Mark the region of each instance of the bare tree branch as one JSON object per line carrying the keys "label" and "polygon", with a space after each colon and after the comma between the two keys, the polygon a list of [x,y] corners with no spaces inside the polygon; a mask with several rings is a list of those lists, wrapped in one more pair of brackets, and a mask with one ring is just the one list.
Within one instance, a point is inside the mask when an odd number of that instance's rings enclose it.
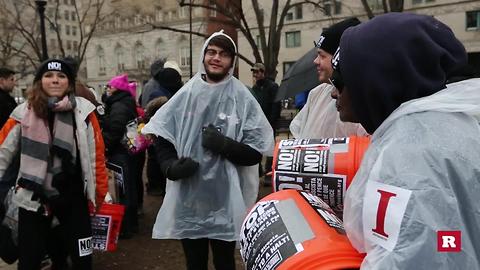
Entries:
{"label": "bare tree branch", "polygon": [[367,1],[368,0],[361,0],[361,2],[366,12],[369,19],[371,19],[375,16],[374,15]]}
{"label": "bare tree branch", "polygon": [[[256,62],[261,62],[265,63],[267,76],[276,77],[276,68],[278,64],[278,57],[284,24],[285,18],[291,9],[303,5],[311,5],[317,8],[323,9],[323,0],[307,0],[291,2],[291,0],[282,0],[262,1],[263,8],[258,0],[248,0],[251,1],[256,22],[253,23],[248,19],[242,7],[242,2],[247,0],[220,0],[216,1],[194,0],[177,0],[180,7],[200,8],[209,11],[214,11],[218,16],[209,18],[210,21],[215,21],[223,25],[235,28],[244,36],[246,41],[252,49],[253,58],[240,55],[238,57],[251,66]],[[145,23],[155,29],[161,29],[186,34],[190,34],[203,37],[207,37],[207,33],[180,29],[163,24]],[[272,12],[269,21],[265,23],[264,10]],[[253,31],[250,24],[254,25]]]}
{"label": "bare tree branch", "polygon": [[185,30],[172,27],[170,27],[162,25],[150,23],[147,23],[147,25],[150,25],[153,29],[157,29],[168,30],[174,32],[189,34],[191,33],[194,35],[206,38],[208,35],[202,32],[196,32],[194,31],[190,32],[189,30]]}

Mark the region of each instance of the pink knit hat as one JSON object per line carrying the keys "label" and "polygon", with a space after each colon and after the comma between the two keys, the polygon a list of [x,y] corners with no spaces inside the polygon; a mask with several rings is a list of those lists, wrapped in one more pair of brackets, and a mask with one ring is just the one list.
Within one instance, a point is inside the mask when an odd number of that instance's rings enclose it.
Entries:
{"label": "pink knit hat", "polygon": [[109,82],[108,85],[122,91],[125,91],[130,93],[130,88],[127,74],[124,74],[113,77]]}
{"label": "pink knit hat", "polygon": [[130,83],[129,84],[129,90],[128,88],[129,93],[133,96],[132,97],[136,98],[136,92],[137,84],[136,82],[132,82]]}

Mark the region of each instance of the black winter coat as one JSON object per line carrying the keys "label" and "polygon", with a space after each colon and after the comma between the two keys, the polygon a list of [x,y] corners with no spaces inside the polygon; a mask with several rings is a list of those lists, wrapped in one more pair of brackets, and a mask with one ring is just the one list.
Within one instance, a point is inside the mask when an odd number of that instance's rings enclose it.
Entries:
{"label": "black winter coat", "polygon": [[135,101],[129,93],[120,90],[115,92],[105,100],[105,113],[103,121],[103,138],[105,143],[105,147],[108,155],[121,152],[128,152],[121,144],[121,140],[126,132],[126,124],[137,117],[136,106]]}
{"label": "black winter coat", "polygon": [[3,126],[8,119],[11,113],[15,108],[17,104],[14,98],[8,93],[7,92],[0,89],[0,128],[3,127]]}
{"label": "black winter coat", "polygon": [[251,91],[254,96],[261,107],[271,126],[275,129],[275,125],[277,120],[280,116],[281,108],[281,103],[274,101],[276,95],[279,87],[274,81],[268,78],[263,78],[265,79],[258,80],[256,84],[252,87]]}

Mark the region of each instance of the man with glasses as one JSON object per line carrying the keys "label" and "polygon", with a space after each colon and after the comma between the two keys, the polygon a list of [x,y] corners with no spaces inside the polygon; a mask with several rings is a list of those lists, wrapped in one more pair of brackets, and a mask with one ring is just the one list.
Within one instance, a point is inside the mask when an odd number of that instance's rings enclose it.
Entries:
{"label": "man with glasses", "polygon": [[[253,82],[254,84],[251,90],[253,95],[260,105],[264,114],[267,118],[274,131],[275,131],[276,127],[276,123],[279,117],[281,112],[281,102],[274,102],[275,97],[278,90],[278,85],[271,79],[265,76],[265,67],[263,63],[255,63],[251,69],[252,73]],[[267,156],[266,158],[265,169],[263,170],[261,163],[259,167],[260,175],[265,175],[264,185],[267,186],[271,185],[271,176],[267,174],[271,171],[273,157]]]}
{"label": "man with glasses", "polygon": [[168,177],[166,194],[153,229],[153,239],[180,239],[184,250],[188,270],[208,270],[209,245],[212,250],[215,269],[220,270],[235,269],[234,251],[243,218],[256,199],[258,191],[258,164],[265,153],[271,154],[274,142],[272,129],[258,104],[245,85],[233,76],[236,58],[236,46],[230,37],[221,32],[216,32],[208,39],[202,49],[199,70],[166,104],[159,109],[141,132],[157,136],[155,146],[161,170]]}
{"label": "man with glasses", "polygon": [[254,86],[253,84],[251,91],[254,96],[260,105],[264,113],[267,118],[273,129],[275,129],[275,123],[280,115],[281,106],[280,102],[274,102],[274,99],[278,90],[278,85],[272,80],[265,75],[265,67],[263,63],[255,63],[251,69]]}
{"label": "man with glasses", "polygon": [[14,98],[10,94],[13,90],[16,85],[15,71],[7,68],[1,67],[0,70],[0,129],[8,119],[11,112],[16,108],[17,104]]}
{"label": "man with glasses", "polygon": [[322,32],[318,41],[314,43],[318,53],[314,61],[317,71],[319,80],[322,84],[314,88],[310,93],[305,105],[292,121],[290,125],[290,129],[294,137],[298,139],[312,139],[336,137],[344,137],[353,135],[362,136],[368,135],[360,124],[342,122],[339,118],[335,103],[331,98],[330,95],[334,87],[329,83],[329,79],[332,75],[333,70],[331,62],[332,56],[337,49],[342,33],[349,27],[361,24],[357,18],[350,18],[334,24]]}

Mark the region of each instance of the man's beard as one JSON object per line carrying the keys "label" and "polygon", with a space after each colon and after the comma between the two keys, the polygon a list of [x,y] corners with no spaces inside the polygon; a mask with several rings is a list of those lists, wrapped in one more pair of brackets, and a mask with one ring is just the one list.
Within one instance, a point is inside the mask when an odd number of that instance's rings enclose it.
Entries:
{"label": "man's beard", "polygon": [[228,75],[228,71],[224,73],[212,73],[207,70],[206,69],[206,74],[208,78],[209,79],[214,82],[219,82],[223,80]]}

